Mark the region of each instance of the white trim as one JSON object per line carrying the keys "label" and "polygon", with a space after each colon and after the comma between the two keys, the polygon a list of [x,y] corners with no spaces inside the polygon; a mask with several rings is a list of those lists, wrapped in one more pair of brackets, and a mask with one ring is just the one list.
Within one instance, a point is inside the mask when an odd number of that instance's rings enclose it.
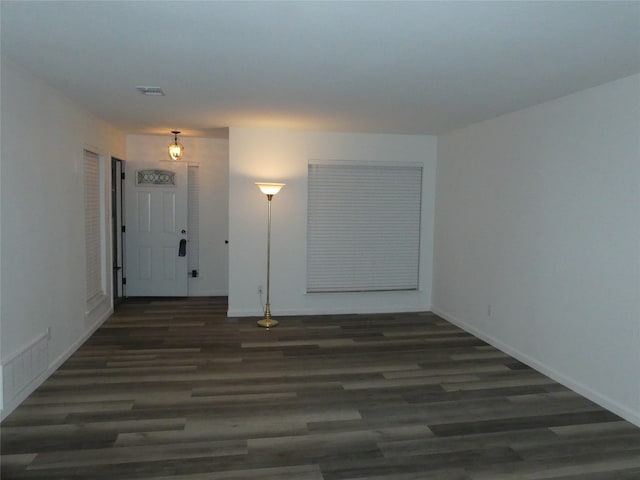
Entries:
{"label": "white trim", "polygon": [[96,295],[90,299],[86,302],[85,311],[85,316],[88,316],[90,314],[101,305],[102,305],[104,301],[109,299],[105,292],[101,292],[100,294]]}
{"label": "white trim", "polygon": [[492,336],[461,320],[435,307],[432,312],[509,355],[524,363],[557,382],[573,390],[581,395],[627,420],[632,423],[640,427],[640,412],[636,412],[630,409],[607,396],[595,391],[590,388],[558,371],[550,366],[511,347]]}
{"label": "white trim", "polygon": [[326,165],[353,166],[367,166],[392,167],[415,167],[424,168],[424,162],[391,161],[365,160],[350,160],[328,159],[309,159],[307,164]]}
{"label": "white trim", "polygon": [[93,334],[113,313],[112,307],[100,317],[85,333],[64,352],[48,365],[47,369],[42,373],[31,381],[29,385],[7,403],[3,405],[0,420],[4,420],[9,414],[25,400],[70,357],[74,353],[81,347],[83,343],[87,341]]}
{"label": "white trim", "polygon": [[198,273],[198,279],[200,274],[200,255],[201,251],[200,246],[200,189],[201,185],[200,172],[200,167],[197,165],[188,165],[187,168],[187,276],[192,279],[191,272],[195,269]]}
{"label": "white trim", "polygon": [[29,349],[42,340],[47,337],[50,337],[50,328],[48,327],[45,331],[20,348],[15,351],[11,354],[1,359],[1,365],[5,365],[15,359],[25,351]]}
{"label": "white trim", "polygon": [[[361,306],[339,308],[288,309],[282,310],[277,309],[271,312],[274,317],[300,316],[315,315],[356,315],[402,313],[426,313],[431,311],[429,307],[417,309],[410,307],[404,307],[396,305],[391,305],[387,308],[381,308],[378,306],[371,307]],[[264,315],[264,311],[257,309],[250,310],[242,309],[232,309],[227,312],[227,317],[259,317]]]}
{"label": "white trim", "polygon": [[[211,290],[203,287],[201,288],[197,286],[191,287],[190,285],[189,290],[189,297],[228,297],[228,290],[215,289]],[[204,276],[200,275],[196,278],[193,278],[193,280],[207,279],[206,275]],[[188,278],[192,279],[191,277]]]}

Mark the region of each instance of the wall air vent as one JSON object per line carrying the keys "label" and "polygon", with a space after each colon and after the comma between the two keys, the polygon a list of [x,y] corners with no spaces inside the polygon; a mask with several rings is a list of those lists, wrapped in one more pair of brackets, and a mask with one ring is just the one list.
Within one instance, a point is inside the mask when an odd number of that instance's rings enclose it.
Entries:
{"label": "wall air vent", "polygon": [[137,86],[136,89],[141,93],[144,95],[151,96],[165,96],[165,94],[161,88],[160,87],[146,86]]}

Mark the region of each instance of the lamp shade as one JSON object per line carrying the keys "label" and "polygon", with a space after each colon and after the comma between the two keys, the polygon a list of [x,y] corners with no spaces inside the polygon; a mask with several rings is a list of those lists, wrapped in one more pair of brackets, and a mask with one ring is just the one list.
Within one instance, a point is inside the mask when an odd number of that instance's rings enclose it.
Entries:
{"label": "lamp shade", "polygon": [[255,183],[265,195],[274,195],[278,193],[285,184],[283,183],[273,183],[255,182]]}

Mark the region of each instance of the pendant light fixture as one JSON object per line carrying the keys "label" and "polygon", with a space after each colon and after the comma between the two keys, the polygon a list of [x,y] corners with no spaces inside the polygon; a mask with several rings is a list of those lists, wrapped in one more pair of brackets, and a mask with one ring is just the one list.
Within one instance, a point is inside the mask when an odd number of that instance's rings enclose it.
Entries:
{"label": "pendant light fixture", "polygon": [[184,148],[182,144],[178,142],[177,136],[181,131],[171,131],[174,135],[174,142],[168,146],[168,151],[169,155],[172,160],[179,160],[183,158]]}

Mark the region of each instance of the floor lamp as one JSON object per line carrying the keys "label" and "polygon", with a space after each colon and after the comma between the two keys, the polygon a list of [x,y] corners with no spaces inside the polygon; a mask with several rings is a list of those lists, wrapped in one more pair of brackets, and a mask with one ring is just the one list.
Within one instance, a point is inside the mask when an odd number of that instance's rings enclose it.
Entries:
{"label": "floor lamp", "polygon": [[271,226],[271,202],[274,195],[278,193],[285,184],[279,183],[268,183],[256,182],[256,184],[262,192],[267,196],[268,204],[268,218],[267,241],[267,267],[266,290],[266,301],[264,318],[256,323],[263,328],[270,328],[275,326],[279,323],[271,317],[270,306],[270,248]]}

